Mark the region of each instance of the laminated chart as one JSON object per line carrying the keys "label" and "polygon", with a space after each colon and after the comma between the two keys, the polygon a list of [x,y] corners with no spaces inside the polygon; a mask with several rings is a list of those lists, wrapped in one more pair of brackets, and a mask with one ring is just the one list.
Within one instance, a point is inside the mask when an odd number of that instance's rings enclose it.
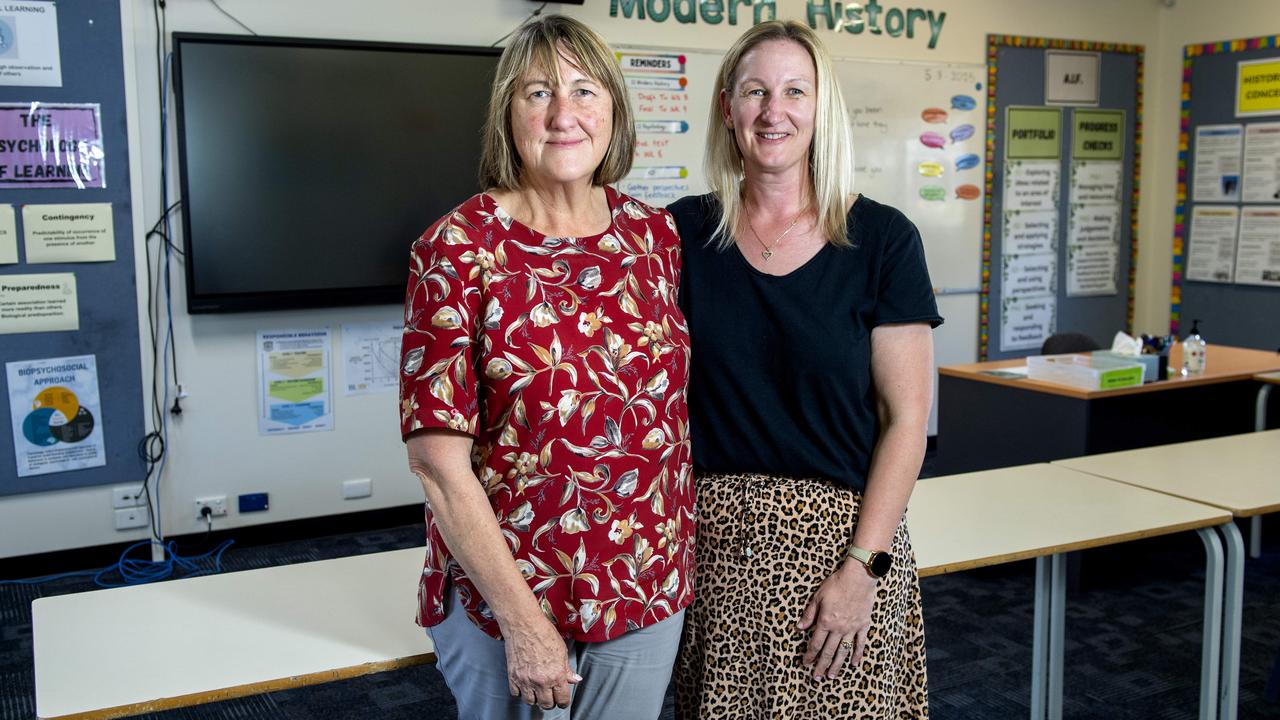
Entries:
{"label": "laminated chart", "polygon": [[259,435],[269,435],[333,430],[333,421],[330,364],[330,334],[328,328],[315,330],[275,331],[259,332],[257,336],[259,367]]}
{"label": "laminated chart", "polygon": [[[707,188],[701,178],[702,143],[705,139],[705,120],[693,121],[694,117],[705,118],[710,89],[710,81],[690,80],[689,65],[693,59],[687,54],[668,51],[625,51],[615,54],[625,78],[634,115],[637,139],[632,171],[616,185],[623,192],[655,206],[664,206],[686,195],[705,192]],[[708,77],[716,71],[712,64],[704,73]],[[690,84],[698,84],[696,95],[691,92]]]}
{"label": "laminated chart", "polygon": [[18,478],[104,466],[106,461],[95,355],[78,356],[6,363],[11,416]]}

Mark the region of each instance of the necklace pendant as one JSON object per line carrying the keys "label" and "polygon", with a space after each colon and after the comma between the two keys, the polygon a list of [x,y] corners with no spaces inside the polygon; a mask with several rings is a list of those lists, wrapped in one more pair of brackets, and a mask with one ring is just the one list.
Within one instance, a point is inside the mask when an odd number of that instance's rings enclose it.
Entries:
{"label": "necklace pendant", "polygon": [[765,261],[769,260],[773,254],[773,251],[767,249],[762,251],[762,255]]}

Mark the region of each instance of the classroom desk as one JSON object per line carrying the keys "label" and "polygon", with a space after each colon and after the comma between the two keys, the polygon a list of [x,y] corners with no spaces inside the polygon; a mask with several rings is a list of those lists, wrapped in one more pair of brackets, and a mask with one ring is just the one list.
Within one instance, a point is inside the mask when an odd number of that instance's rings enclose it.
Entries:
{"label": "classroom desk", "polygon": [[[112,718],[233,698],[431,662],[429,638],[413,625],[416,580],[421,569],[422,548],[411,549],[41,599],[32,603],[37,714],[42,718]],[[1230,521],[1230,513],[1059,467],[1041,464],[923,481],[918,484],[908,514],[921,577],[1037,557],[1036,610],[1032,718],[1060,718],[1065,587],[1064,552],[1193,529],[1205,540],[1209,567],[1206,596],[1221,606],[1222,548],[1210,526]],[[1205,633],[1216,639],[1205,646],[1217,649],[1220,612],[1206,610]],[[1217,681],[1217,652],[1204,654],[1202,682]],[[1202,703],[1216,700],[1216,689],[1202,685]]]}
{"label": "classroom desk", "polygon": [[1224,552],[1214,527],[1231,521],[1231,515],[1223,510],[1136,488],[1062,467],[1040,464],[921,480],[916,486],[907,517],[921,578],[1036,557],[1031,720],[1061,719],[1065,610],[1065,553],[1195,529],[1205,544],[1207,562],[1200,705],[1200,719],[1216,718]]}
{"label": "classroom desk", "polygon": [[[1067,468],[1229,510],[1235,517],[1244,518],[1280,511],[1280,484],[1277,480],[1280,463],[1280,429],[1167,446],[1141,449],[1058,461],[1053,466]],[[1226,538],[1226,575],[1223,643],[1221,719],[1235,719],[1238,692],[1243,582],[1244,548],[1240,533],[1232,523],[1221,528]]]}
{"label": "classroom desk", "polygon": [[993,377],[982,372],[1025,365],[1025,360],[1018,359],[939,367],[937,473],[947,474],[1033,463],[1252,431],[1251,410],[1256,404],[1257,386],[1253,378],[1257,373],[1280,370],[1280,353],[1209,344],[1205,372],[1200,375],[1183,377],[1175,370],[1181,366],[1181,348],[1176,345],[1170,356],[1171,379],[1118,390],[1091,391],[1036,380]]}
{"label": "classroom desk", "polygon": [[434,661],[430,640],[413,622],[423,550],[417,548],[38,599],[33,602],[32,613],[37,716],[41,718],[115,718],[320,683]]}
{"label": "classroom desk", "polygon": [[1257,396],[1255,410],[1255,431],[1262,431],[1266,429],[1268,401],[1273,386],[1280,385],[1280,372],[1269,372],[1265,373],[1258,373],[1253,376],[1254,380],[1261,384]]}

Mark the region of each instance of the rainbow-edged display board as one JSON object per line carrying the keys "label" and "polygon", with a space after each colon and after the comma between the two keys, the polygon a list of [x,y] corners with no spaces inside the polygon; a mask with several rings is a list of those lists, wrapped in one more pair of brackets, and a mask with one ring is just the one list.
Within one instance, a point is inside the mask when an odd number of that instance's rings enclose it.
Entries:
{"label": "rainbow-edged display board", "polygon": [[1172,268],[1170,333],[1187,333],[1194,318],[1200,320],[1200,330],[1209,342],[1274,351],[1280,343],[1280,207],[1280,35],[1184,46]]}
{"label": "rainbow-edged display board", "polygon": [[[1006,35],[988,35],[986,87],[985,163],[977,351],[980,360],[1014,358],[1038,353],[1043,338],[1056,332],[1081,332],[1108,346],[1115,331],[1133,327],[1142,132],[1144,47],[1137,45]],[[1055,99],[1051,94],[1064,92],[1063,77],[1049,74],[1052,62],[1081,60],[1096,67],[1096,91],[1091,99]],[[1022,139],[1051,136],[1059,148],[1043,154]],[[1045,184],[1039,208],[1025,195],[1017,197],[1014,189],[1034,188],[1037,183]],[[1006,133],[1011,123],[1025,132],[1013,139],[1023,159],[1012,158]],[[1108,187],[1106,205],[1087,194],[1098,187]],[[1102,271],[1090,277],[1082,270],[1082,256]],[[1097,149],[1105,145],[1115,150],[1109,157]],[[1021,208],[1015,215],[1005,212],[1016,205]]]}

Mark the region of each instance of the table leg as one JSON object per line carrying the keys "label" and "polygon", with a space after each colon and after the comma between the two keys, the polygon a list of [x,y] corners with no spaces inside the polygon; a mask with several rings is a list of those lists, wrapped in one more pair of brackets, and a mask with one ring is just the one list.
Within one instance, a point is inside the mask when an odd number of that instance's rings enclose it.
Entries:
{"label": "table leg", "polygon": [[1059,553],[1052,556],[1050,586],[1051,590],[1049,642],[1048,713],[1048,720],[1061,720],[1063,705],[1063,671],[1065,647],[1064,635],[1065,617],[1066,555]]}
{"label": "table leg", "polygon": [[1261,556],[1261,527],[1262,515],[1256,515],[1251,518],[1250,533],[1250,544],[1249,557],[1256,559]]}
{"label": "table leg", "polygon": [[1198,532],[1206,550],[1205,596],[1203,628],[1200,706],[1199,720],[1217,720],[1218,687],[1220,676],[1223,590],[1224,584],[1223,551],[1222,542],[1217,532],[1212,528],[1199,528]]}
{"label": "table leg", "polygon": [[[1255,416],[1255,431],[1260,432],[1266,430],[1268,398],[1272,388],[1271,384],[1264,383],[1260,388],[1257,397]],[[1261,516],[1254,516],[1251,521],[1250,534],[1250,546],[1249,557],[1256,559],[1261,556]]]}
{"label": "table leg", "polygon": [[1236,720],[1237,714],[1239,682],[1244,563],[1244,544],[1240,533],[1234,522],[1229,522],[1217,527],[1225,539],[1226,570],[1223,617],[1223,631],[1219,712],[1221,720]]}
{"label": "table leg", "polygon": [[1034,598],[1032,675],[1031,708],[1030,720],[1044,720],[1046,716],[1047,686],[1048,682],[1050,649],[1049,644],[1052,588],[1051,589],[1050,557],[1037,557],[1036,562],[1036,572]]}

